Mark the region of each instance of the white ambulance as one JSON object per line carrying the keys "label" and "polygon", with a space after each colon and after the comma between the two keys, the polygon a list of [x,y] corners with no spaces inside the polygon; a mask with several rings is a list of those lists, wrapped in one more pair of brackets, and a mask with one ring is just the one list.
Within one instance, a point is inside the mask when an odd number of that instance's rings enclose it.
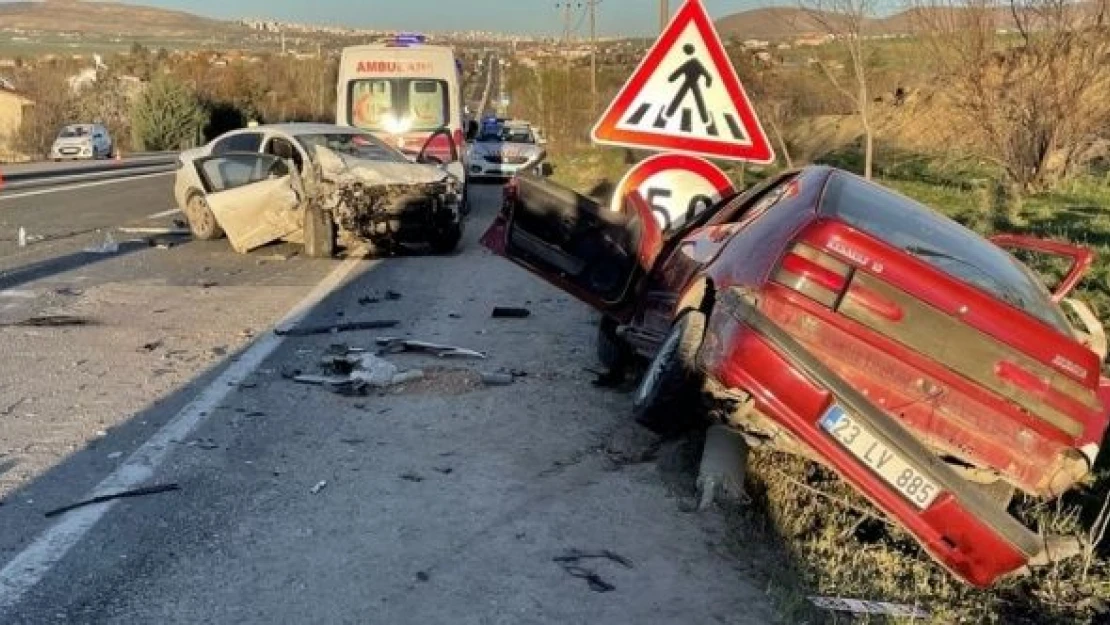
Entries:
{"label": "white ambulance", "polygon": [[[461,65],[450,47],[425,44],[423,36],[399,36],[389,43],[348,47],[343,50],[339,72],[337,106],[337,124],[356,127],[370,132],[409,155],[417,155],[437,129],[447,127],[456,156],[464,150],[464,127],[466,123],[461,82]],[[451,156],[446,152],[452,147],[435,145],[430,153],[441,155],[441,161]]]}

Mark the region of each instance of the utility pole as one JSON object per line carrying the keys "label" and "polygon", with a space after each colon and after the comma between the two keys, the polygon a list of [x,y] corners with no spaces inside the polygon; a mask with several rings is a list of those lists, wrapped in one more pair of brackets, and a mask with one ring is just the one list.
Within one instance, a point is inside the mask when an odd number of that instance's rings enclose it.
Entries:
{"label": "utility pole", "polygon": [[591,78],[592,112],[596,114],[598,102],[597,65],[596,58],[597,52],[596,13],[596,7],[600,0],[588,0],[589,4],[590,35],[591,41]]}
{"label": "utility pole", "polygon": [[660,12],[659,17],[660,23],[659,27],[661,32],[665,29],[669,21],[670,15],[669,4],[669,0],[660,0]]}
{"label": "utility pole", "polygon": [[564,14],[564,46],[569,46],[571,35],[571,24],[572,16],[571,18],[572,2],[569,0],[563,2]]}

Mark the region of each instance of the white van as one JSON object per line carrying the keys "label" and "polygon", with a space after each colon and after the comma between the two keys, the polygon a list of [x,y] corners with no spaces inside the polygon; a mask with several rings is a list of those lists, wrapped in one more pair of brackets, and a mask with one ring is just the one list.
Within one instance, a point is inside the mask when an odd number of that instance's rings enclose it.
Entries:
{"label": "white van", "polygon": [[447,126],[458,152],[463,150],[465,121],[461,79],[461,68],[452,49],[448,47],[424,44],[422,39],[399,39],[394,43],[347,47],[343,50],[339,72],[336,123],[366,130],[409,155],[418,153],[435,130]]}

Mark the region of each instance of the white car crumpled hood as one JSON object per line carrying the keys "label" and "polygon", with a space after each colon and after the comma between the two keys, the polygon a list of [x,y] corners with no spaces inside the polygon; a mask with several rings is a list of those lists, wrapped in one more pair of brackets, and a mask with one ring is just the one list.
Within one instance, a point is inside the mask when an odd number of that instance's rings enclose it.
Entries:
{"label": "white car crumpled hood", "polygon": [[324,179],[339,184],[357,182],[370,186],[401,184],[425,184],[446,181],[451,175],[435,166],[413,163],[396,163],[362,159],[339,153],[322,146],[315,146],[315,159],[319,166]]}

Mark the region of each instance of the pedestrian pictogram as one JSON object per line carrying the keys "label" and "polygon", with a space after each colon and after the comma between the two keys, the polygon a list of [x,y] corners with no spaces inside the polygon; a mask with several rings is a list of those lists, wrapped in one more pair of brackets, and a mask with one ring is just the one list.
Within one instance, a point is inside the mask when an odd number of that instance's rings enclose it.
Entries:
{"label": "pedestrian pictogram", "polygon": [[667,153],[653,156],[639,163],[625,175],[615,189],[610,208],[614,211],[621,211],[625,205],[625,198],[631,193],[638,193],[650,207],[663,233],[676,231],[703,212],[736,192],[728,176],[717,167],[705,159],[682,154]]}
{"label": "pedestrian pictogram", "polygon": [[774,161],[774,153],[707,12],[699,0],[687,0],[594,128],[593,139],[598,143],[645,149],[672,151],[718,158],[768,164]]}

